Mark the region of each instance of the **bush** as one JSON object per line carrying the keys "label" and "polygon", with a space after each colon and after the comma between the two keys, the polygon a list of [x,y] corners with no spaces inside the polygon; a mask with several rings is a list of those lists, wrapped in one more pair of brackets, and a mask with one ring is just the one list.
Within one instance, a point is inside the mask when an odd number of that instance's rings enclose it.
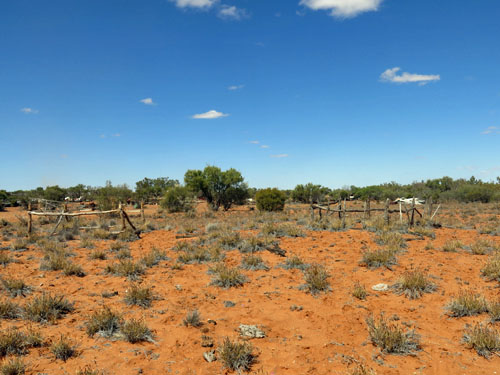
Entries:
{"label": "bush", "polygon": [[396,264],[397,262],[394,250],[384,249],[376,249],[378,250],[364,252],[360,265],[365,266],[371,268],[377,268],[383,266],[390,269],[391,266]]}
{"label": "bush", "polygon": [[249,370],[254,362],[253,347],[247,342],[233,342],[228,338],[226,337],[221,345],[218,349],[219,358],[225,368],[231,370],[240,372]]}
{"label": "bush", "polygon": [[187,212],[193,209],[192,200],[193,197],[188,188],[181,186],[175,186],[168,189],[161,203],[161,207],[165,209],[170,213],[179,212]]}
{"label": "bush", "polygon": [[121,331],[127,341],[131,343],[135,343],[145,341],[152,341],[152,332],[147,326],[144,321],[140,320],[132,319],[122,324]]}
{"label": "bush", "polygon": [[304,272],[304,277],[306,282],[305,287],[310,293],[314,295],[319,293],[328,291],[330,289],[329,284],[327,280],[329,276],[323,265],[314,264],[307,268]]}
{"label": "bush", "polygon": [[23,280],[19,279],[2,279],[1,281],[4,288],[10,295],[12,297],[23,296],[23,297],[27,294],[31,292],[31,287],[28,286]]}
{"label": "bush", "polygon": [[256,193],[256,202],[257,208],[261,211],[283,211],[286,199],[286,194],[278,189],[276,188],[269,188],[261,190]]}
{"label": "bush", "polygon": [[111,337],[114,333],[118,331],[121,325],[122,321],[121,316],[113,311],[108,307],[104,306],[102,310],[94,312],[86,323],[86,332],[89,337],[93,336],[97,333],[105,337]]}
{"label": "bush", "polygon": [[247,281],[245,275],[241,274],[237,268],[232,268],[228,267],[223,264],[219,264],[209,270],[214,276],[212,280],[211,284],[225,288],[236,287],[243,285]]}
{"label": "bush", "polygon": [[405,332],[398,326],[389,322],[382,314],[377,322],[371,315],[366,321],[372,343],[381,348],[381,350],[387,353],[402,354],[410,354],[420,349],[419,338],[413,331]]}
{"label": "bush", "polygon": [[368,294],[365,288],[361,283],[357,282],[356,282],[351,293],[354,297],[361,300],[365,300]]}
{"label": "bush", "polygon": [[52,322],[60,318],[64,315],[74,310],[73,305],[62,296],[47,294],[42,294],[42,295],[34,298],[31,302],[27,303],[24,309],[26,318],[33,321],[45,323],[46,322]]}
{"label": "bush", "polygon": [[241,267],[246,270],[265,270],[266,272],[270,268],[266,265],[261,257],[256,255],[249,255],[242,258],[242,262]]}
{"label": "bush", "polygon": [[198,310],[194,310],[187,313],[186,317],[183,321],[183,323],[186,327],[190,326],[195,327],[200,327],[202,324],[201,320],[201,316]]}
{"label": "bush", "polygon": [[488,311],[488,304],[486,300],[483,296],[472,291],[462,291],[459,295],[448,304],[447,308],[450,316],[455,317],[471,316],[483,313]]}
{"label": "bush", "polygon": [[491,281],[496,280],[500,282],[500,252],[490,258],[482,269],[481,271],[483,276],[487,279]]}
{"label": "bush", "polygon": [[397,294],[404,294],[407,298],[412,299],[416,299],[421,297],[425,293],[430,293],[436,290],[436,285],[429,280],[426,274],[418,270],[413,270],[405,272],[397,283],[393,285],[393,287]]}
{"label": "bush", "polygon": [[15,319],[19,318],[21,314],[21,310],[19,306],[9,300],[4,300],[6,301],[0,301],[0,318],[3,319]]}
{"label": "bush", "polygon": [[21,359],[17,358],[13,359],[11,359],[3,363],[0,367],[0,374],[3,375],[24,375],[26,370],[26,367],[24,363]]}
{"label": "bush", "polygon": [[66,362],[69,358],[73,357],[76,353],[75,347],[62,335],[61,335],[59,340],[55,342],[51,345],[50,350],[54,355],[56,359],[60,359]]}
{"label": "bush", "polygon": [[500,352],[500,332],[494,328],[489,328],[488,326],[484,326],[478,323],[474,327],[466,329],[464,336],[464,342],[468,344],[469,347],[475,349],[478,354],[487,358],[493,353]]}
{"label": "bush", "polygon": [[125,298],[125,302],[129,305],[136,305],[145,308],[149,308],[153,299],[153,295],[152,291],[150,287],[142,287],[136,284],[131,284],[129,289],[126,292]]}

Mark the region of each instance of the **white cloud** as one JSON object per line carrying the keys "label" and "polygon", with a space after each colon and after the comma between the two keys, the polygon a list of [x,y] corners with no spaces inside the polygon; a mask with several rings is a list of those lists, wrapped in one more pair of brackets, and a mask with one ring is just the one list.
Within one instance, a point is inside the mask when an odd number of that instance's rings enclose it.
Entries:
{"label": "white cloud", "polygon": [[120,133],[116,133],[111,136],[113,137],[119,137],[122,135]]}
{"label": "white cloud", "polygon": [[247,16],[247,13],[245,9],[241,9],[236,7],[237,6],[231,6],[223,4],[220,8],[218,12],[218,17],[225,19],[228,19],[239,20],[242,18]]}
{"label": "white cloud", "polygon": [[277,154],[273,155],[269,155],[273,158],[285,158],[289,156],[288,154]]}
{"label": "white cloud", "polygon": [[27,107],[25,107],[21,109],[21,112],[28,114],[37,114],[39,111],[38,110]]}
{"label": "white cloud", "polygon": [[268,145],[261,145],[260,147],[264,149],[267,149],[271,147]]}
{"label": "white cloud", "polygon": [[152,98],[143,98],[145,99],[141,99],[140,102],[146,105],[154,105],[157,103],[153,102]]}
{"label": "white cloud", "polygon": [[244,85],[232,85],[228,87],[228,90],[235,91],[235,90],[239,90],[244,88]]}
{"label": "white cloud", "polygon": [[229,116],[229,114],[225,114],[221,112],[219,112],[215,110],[210,110],[210,111],[200,114],[196,114],[191,117],[194,119],[217,119],[217,118]]}
{"label": "white cloud", "polygon": [[303,5],[313,10],[326,10],[331,11],[331,16],[342,18],[352,18],[364,12],[373,11],[377,11],[383,0],[301,0],[299,5]]}
{"label": "white cloud", "polygon": [[420,85],[424,85],[429,82],[434,81],[440,81],[440,75],[429,75],[415,74],[404,72],[398,75],[397,73],[402,69],[398,67],[391,68],[393,69],[388,69],[381,74],[380,78],[382,82],[403,83],[419,83]]}
{"label": "white cloud", "polygon": [[254,141],[249,141],[249,143],[254,144],[259,144],[260,142],[256,140],[252,140]]}
{"label": "white cloud", "polygon": [[495,126],[489,126],[487,129],[480,133],[483,134],[500,134],[500,128]]}
{"label": "white cloud", "polygon": [[209,8],[217,2],[219,0],[170,0],[171,2],[175,2],[176,6],[180,8],[185,8],[189,7],[194,8]]}

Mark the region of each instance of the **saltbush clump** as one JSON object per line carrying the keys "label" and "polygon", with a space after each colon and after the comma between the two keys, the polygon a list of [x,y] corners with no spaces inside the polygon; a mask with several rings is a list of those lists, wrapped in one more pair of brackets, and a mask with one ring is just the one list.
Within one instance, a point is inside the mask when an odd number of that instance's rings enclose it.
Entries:
{"label": "saltbush clump", "polygon": [[402,328],[393,323],[390,322],[381,314],[380,318],[376,321],[372,315],[366,321],[368,328],[371,341],[383,351],[387,353],[402,354],[411,354],[420,349],[419,336],[413,331],[404,332]]}

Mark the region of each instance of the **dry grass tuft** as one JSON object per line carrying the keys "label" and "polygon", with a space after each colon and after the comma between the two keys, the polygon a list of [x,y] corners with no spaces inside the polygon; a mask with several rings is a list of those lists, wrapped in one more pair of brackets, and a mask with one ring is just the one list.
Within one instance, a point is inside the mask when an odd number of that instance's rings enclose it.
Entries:
{"label": "dry grass tuft", "polygon": [[147,286],[142,287],[136,283],[132,283],[126,292],[125,298],[125,302],[129,305],[135,305],[139,306],[143,308],[149,308],[154,298],[153,293],[151,288]]}
{"label": "dry grass tuft", "polygon": [[393,285],[394,290],[398,294],[404,294],[407,298],[412,299],[417,299],[421,297],[424,293],[430,293],[434,292],[437,288],[435,284],[430,281],[427,275],[423,272],[419,270],[411,270],[404,273],[398,282]]}
{"label": "dry grass tuft", "polygon": [[360,300],[365,300],[368,294],[366,290],[365,286],[358,282],[356,282],[352,290],[351,295]]}
{"label": "dry grass tuft", "polygon": [[500,352],[500,332],[493,327],[484,326],[478,323],[474,327],[470,328],[466,328],[463,340],[470,348],[475,349],[478,354],[486,358],[489,358],[491,354],[495,353]]}
{"label": "dry grass tuft", "polygon": [[449,316],[456,317],[471,316],[483,313],[488,311],[488,304],[486,300],[482,295],[470,290],[460,292],[458,296],[451,301],[446,308],[449,312]]}
{"label": "dry grass tuft", "polygon": [[114,334],[119,330],[122,323],[122,318],[120,314],[112,311],[109,307],[105,306],[100,310],[95,312],[90,316],[88,321],[85,323],[87,336],[91,337],[98,334],[104,337],[110,337]]}
{"label": "dry grass tuft", "polygon": [[224,288],[228,288],[242,286],[247,280],[246,276],[240,273],[239,269],[229,267],[222,263],[219,263],[210,269],[209,273],[213,274],[213,278],[210,285],[215,285]]}
{"label": "dry grass tuft", "polygon": [[42,323],[53,322],[60,318],[66,314],[73,311],[73,304],[60,295],[53,295],[44,293],[40,296],[34,297],[31,301],[27,303],[24,309],[24,313],[26,318],[33,321]]}
{"label": "dry grass tuft", "polygon": [[394,250],[388,249],[379,249],[372,251],[365,251],[359,265],[368,267],[374,269],[374,268],[385,267],[390,269],[393,265],[397,264],[396,253]]}
{"label": "dry grass tuft", "polygon": [[326,292],[330,290],[328,279],[329,275],[326,270],[322,265],[317,264],[313,264],[308,268],[304,272],[304,276],[306,284],[304,286],[311,294],[315,295],[321,292]]}
{"label": "dry grass tuft", "polygon": [[231,341],[227,336],[217,350],[219,360],[223,363],[224,368],[241,373],[241,371],[249,371],[252,365],[255,361],[255,357],[253,354],[253,348],[251,344],[246,342]]}
{"label": "dry grass tuft", "polygon": [[372,315],[366,321],[368,328],[371,341],[383,351],[387,353],[402,354],[411,354],[420,349],[419,336],[413,331],[404,332],[402,328],[395,324],[390,322],[381,314],[377,322]]}

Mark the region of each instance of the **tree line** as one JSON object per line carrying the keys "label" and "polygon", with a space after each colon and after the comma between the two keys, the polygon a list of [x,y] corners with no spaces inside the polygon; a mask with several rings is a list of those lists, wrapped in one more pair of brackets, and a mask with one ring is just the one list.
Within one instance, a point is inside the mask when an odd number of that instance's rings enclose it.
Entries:
{"label": "tree line", "polygon": [[[201,170],[187,170],[183,182],[166,177],[146,178],[136,182],[134,191],[126,184],[114,185],[109,181],[102,187],[87,186],[82,184],[66,188],[57,185],[37,188],[32,190],[21,190],[9,192],[0,189],[0,207],[14,205],[27,205],[28,200],[39,198],[55,201],[63,201],[67,199],[74,201],[95,201],[100,209],[109,209],[117,206],[119,202],[133,202],[160,203],[171,211],[186,211],[195,198],[204,199],[213,210],[227,210],[234,205],[245,203],[249,197],[255,199],[259,190],[248,186],[240,172],[232,168],[224,171],[216,166],[208,166]],[[261,189],[269,192],[269,201],[282,200],[305,203],[315,203],[343,199],[354,199],[382,201],[388,198],[393,200],[399,197],[417,197],[423,199],[431,198],[435,201],[486,202],[500,201],[500,176],[493,182],[485,182],[473,176],[469,179],[455,179],[448,177],[415,182],[408,184],[399,184],[395,182],[359,187],[353,185],[334,190],[314,183],[300,184],[291,190]]]}

